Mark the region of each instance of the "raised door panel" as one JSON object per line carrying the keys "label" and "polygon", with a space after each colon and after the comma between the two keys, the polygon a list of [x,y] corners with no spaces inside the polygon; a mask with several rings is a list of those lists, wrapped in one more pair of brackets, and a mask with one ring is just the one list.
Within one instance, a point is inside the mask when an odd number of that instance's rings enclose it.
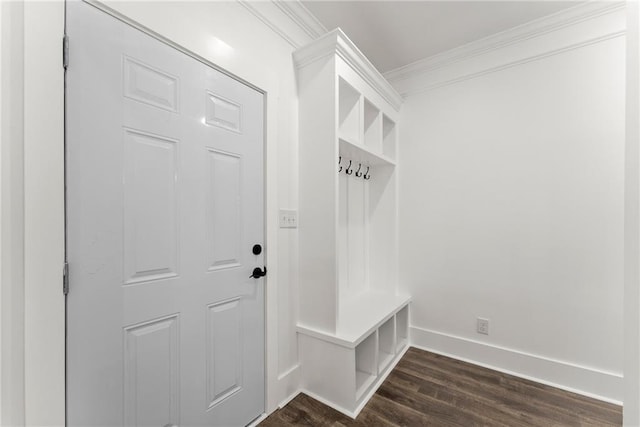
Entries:
{"label": "raised door panel", "polygon": [[125,154],[124,187],[124,250],[125,284],[131,284],[178,276],[177,175],[177,141],[148,133],[125,128],[124,135]]}
{"label": "raised door panel", "polygon": [[210,305],[208,308],[207,325],[207,399],[209,409],[221,403],[234,394],[242,390],[243,366],[243,360],[241,348],[243,334],[242,321],[242,305],[240,297]]}
{"label": "raised door panel", "polygon": [[241,105],[223,97],[207,91],[206,104],[206,123],[210,125],[215,126],[238,133],[242,133],[241,123],[242,113],[242,109]]}
{"label": "raised door panel", "polygon": [[129,426],[163,426],[169,424],[179,425],[179,366],[178,353],[179,333],[178,316],[175,315],[132,326],[124,329],[124,425]]}
{"label": "raised door panel", "polygon": [[130,57],[124,56],[124,96],[147,104],[173,112],[178,112],[178,78],[154,67],[143,63]]}
{"label": "raised door panel", "polygon": [[208,148],[207,152],[208,156],[207,163],[208,172],[207,193],[207,215],[209,264],[209,270],[217,270],[226,268],[237,267],[241,265],[240,245],[242,240],[241,234],[242,230],[241,189],[241,170],[242,158],[238,155]]}

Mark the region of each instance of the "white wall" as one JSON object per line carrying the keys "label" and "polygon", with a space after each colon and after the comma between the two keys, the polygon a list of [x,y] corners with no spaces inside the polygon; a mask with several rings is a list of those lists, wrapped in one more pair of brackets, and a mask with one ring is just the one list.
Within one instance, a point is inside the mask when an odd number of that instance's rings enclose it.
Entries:
{"label": "white wall", "polygon": [[[531,38],[508,46],[509,52],[491,48],[491,67],[478,68],[482,55],[467,64],[473,74],[465,76],[461,63],[456,63],[457,80],[441,82],[424,92],[425,76],[402,81],[403,92],[409,95],[403,104],[400,152],[400,280],[413,296],[411,316],[412,340],[416,345],[614,401],[622,401],[623,339],[623,290],[625,57],[624,10],[618,9],[580,23],[584,30],[583,40],[566,41],[567,27],[544,35],[544,49]],[[475,332],[477,316],[490,319],[490,335],[480,335]]]}

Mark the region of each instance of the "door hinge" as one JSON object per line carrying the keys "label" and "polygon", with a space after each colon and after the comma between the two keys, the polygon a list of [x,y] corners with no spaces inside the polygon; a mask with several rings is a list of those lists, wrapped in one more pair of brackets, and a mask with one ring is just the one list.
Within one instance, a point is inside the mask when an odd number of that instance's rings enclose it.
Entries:
{"label": "door hinge", "polygon": [[69,62],[69,39],[68,35],[65,34],[63,37],[63,65],[64,69],[67,69]]}
{"label": "door hinge", "polygon": [[66,295],[69,293],[69,266],[67,262],[65,262],[63,266],[63,294]]}

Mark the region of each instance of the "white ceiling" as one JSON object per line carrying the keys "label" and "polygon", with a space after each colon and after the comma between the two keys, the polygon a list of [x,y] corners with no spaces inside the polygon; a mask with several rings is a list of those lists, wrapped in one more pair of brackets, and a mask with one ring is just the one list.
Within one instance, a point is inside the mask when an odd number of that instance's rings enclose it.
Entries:
{"label": "white ceiling", "polygon": [[580,1],[457,1],[453,0],[445,1],[308,1],[301,1],[314,16],[329,30],[340,27],[381,72],[386,72],[430,56],[514,27],[572,6],[578,5]]}

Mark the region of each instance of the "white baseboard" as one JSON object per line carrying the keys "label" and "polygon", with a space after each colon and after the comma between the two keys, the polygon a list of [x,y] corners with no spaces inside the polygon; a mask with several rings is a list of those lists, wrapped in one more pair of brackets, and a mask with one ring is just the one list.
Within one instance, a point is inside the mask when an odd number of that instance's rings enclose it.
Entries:
{"label": "white baseboard", "polygon": [[278,409],[282,409],[284,407],[289,403],[301,393],[301,391],[302,390],[298,389],[297,390],[290,394],[289,396],[282,400],[278,406]]}
{"label": "white baseboard", "polygon": [[600,370],[568,362],[553,359],[481,342],[444,333],[411,326],[410,331],[410,345],[414,347],[519,377],[622,406],[624,386],[622,374]]}
{"label": "white baseboard", "polygon": [[257,418],[247,425],[247,427],[255,427],[257,426],[268,417],[268,414],[264,413],[262,415]]}
{"label": "white baseboard", "polygon": [[278,398],[280,401],[278,408],[284,407],[300,393],[300,374],[301,370],[299,364],[296,364],[278,376]]}

